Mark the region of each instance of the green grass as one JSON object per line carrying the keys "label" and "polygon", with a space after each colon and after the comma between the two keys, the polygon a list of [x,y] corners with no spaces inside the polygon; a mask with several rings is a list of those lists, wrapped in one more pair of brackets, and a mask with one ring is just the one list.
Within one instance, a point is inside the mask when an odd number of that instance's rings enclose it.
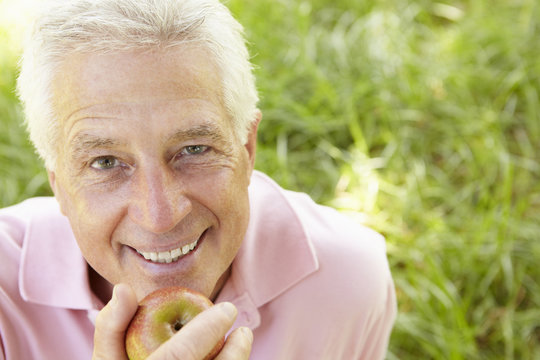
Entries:
{"label": "green grass", "polygon": [[[442,3],[424,0],[385,0],[376,2],[361,0],[259,0],[255,1],[229,0],[228,5],[245,26],[256,68],[264,118],[260,128],[256,168],[267,172],[285,187],[305,191],[321,202],[332,205],[380,231],[387,237],[388,252],[398,294],[399,314],[391,340],[388,359],[540,359],[540,216],[540,5],[534,0],[467,0]],[[33,195],[48,193],[46,179],[19,125],[21,113],[12,92],[15,56],[0,56],[0,178],[2,206]]]}

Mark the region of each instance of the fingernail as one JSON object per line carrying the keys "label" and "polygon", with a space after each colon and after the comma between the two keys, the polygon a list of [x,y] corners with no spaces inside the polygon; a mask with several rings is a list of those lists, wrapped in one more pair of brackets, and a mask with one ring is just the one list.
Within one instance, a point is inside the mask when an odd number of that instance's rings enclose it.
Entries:
{"label": "fingernail", "polygon": [[253,341],[253,334],[251,330],[247,327],[242,327],[240,328],[243,334],[246,338],[251,344]]}
{"label": "fingernail", "polygon": [[220,304],[221,309],[228,315],[230,319],[234,319],[236,317],[237,313],[236,307],[231,303],[229,302],[224,302]]}
{"label": "fingernail", "polygon": [[110,302],[112,306],[117,306],[119,300],[118,299],[117,289],[119,285],[118,284],[113,287],[113,289],[112,296]]}

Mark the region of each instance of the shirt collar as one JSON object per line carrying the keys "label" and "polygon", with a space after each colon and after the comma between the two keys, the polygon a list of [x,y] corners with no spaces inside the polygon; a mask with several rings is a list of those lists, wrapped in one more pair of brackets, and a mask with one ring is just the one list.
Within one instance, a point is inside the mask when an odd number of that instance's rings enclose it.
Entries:
{"label": "shirt collar", "polygon": [[60,212],[58,204],[54,198],[37,199],[39,204],[34,203],[25,233],[22,251],[21,270],[19,274],[19,285],[22,298],[27,301],[44,305],[63,308],[92,310],[101,306],[90,289],[89,285],[87,264],[81,254],[68,221]]}
{"label": "shirt collar", "polygon": [[232,267],[232,282],[241,297],[243,290],[247,293],[255,306],[259,307],[270,301],[318,269],[319,265],[314,248],[304,226],[286,195],[285,191],[267,176],[259,172],[255,171],[252,177],[249,189],[250,203],[250,219],[247,232],[244,241]]}

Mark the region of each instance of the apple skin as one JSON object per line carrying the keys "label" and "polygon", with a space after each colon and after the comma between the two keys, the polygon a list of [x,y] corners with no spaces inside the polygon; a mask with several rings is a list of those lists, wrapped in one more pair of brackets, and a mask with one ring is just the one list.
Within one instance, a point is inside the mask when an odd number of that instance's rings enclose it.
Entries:
{"label": "apple skin", "polygon": [[[163,343],[171,337],[184,325],[201,312],[213,306],[212,302],[202,294],[190,289],[182,287],[165,287],[151,293],[141,300],[139,307],[130,324],[126,333],[125,343],[127,355],[130,360],[140,360],[145,359]],[[209,360],[214,358],[220,351],[223,346],[225,339],[224,337],[203,360]]]}

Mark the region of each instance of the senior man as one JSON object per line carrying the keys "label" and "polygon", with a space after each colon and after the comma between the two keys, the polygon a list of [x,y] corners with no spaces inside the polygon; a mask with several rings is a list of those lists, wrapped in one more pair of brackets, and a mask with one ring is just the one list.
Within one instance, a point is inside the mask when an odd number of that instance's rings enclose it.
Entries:
{"label": "senior man", "polygon": [[54,198],[34,198],[0,211],[0,359],[125,359],[124,335],[140,299],[155,289],[175,285],[192,288],[208,296],[217,304],[193,320],[154,353],[152,359],[202,360],[224,335],[228,337],[217,359],[383,359],[396,312],[395,295],[382,236],[352,222],[333,210],[313,203],[308,196],[284,190],[265,175],[254,170],[257,128],[261,119],[251,67],[240,27],[223,4],[212,0],[48,0],[36,20],[23,56],[18,88],[24,106],[30,136],[47,169]]}

